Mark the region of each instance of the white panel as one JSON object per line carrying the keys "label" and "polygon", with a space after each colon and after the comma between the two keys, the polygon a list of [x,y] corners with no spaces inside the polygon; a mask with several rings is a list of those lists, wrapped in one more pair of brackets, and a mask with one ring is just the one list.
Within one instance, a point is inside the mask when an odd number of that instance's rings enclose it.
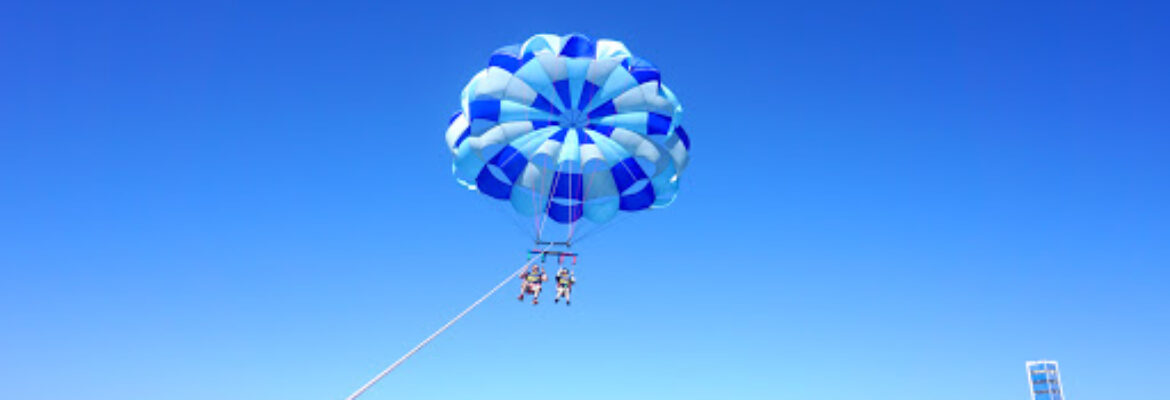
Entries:
{"label": "white panel", "polygon": [[474,146],[481,147],[491,144],[496,144],[509,143],[522,135],[532,131],[531,123],[520,121],[515,122],[503,123],[493,128],[488,130],[478,137],[467,139],[474,141]]}
{"label": "white panel", "polygon": [[549,79],[553,82],[555,82],[567,79],[566,59],[550,54],[540,54],[535,57],[536,62],[543,67]]}
{"label": "white panel", "polygon": [[634,88],[618,95],[613,101],[615,109],[618,113],[645,111],[649,108],[643,92],[638,88]]}
{"label": "white panel", "polygon": [[471,79],[464,88],[461,94],[461,105],[462,109],[465,114],[469,112],[469,107],[470,99],[479,81],[483,79],[487,72],[486,70],[481,70],[474,76]]}
{"label": "white panel", "polygon": [[610,137],[615,143],[620,145],[634,156],[644,171],[650,176],[654,176],[666,169],[670,160],[665,159],[662,155],[662,150],[655,143],[636,133],[618,128],[613,131]]}
{"label": "white panel", "polygon": [[450,149],[455,153],[455,143],[469,125],[469,121],[465,113],[460,113],[458,116],[449,126],[446,133],[446,140]]}
{"label": "white panel", "polygon": [[621,59],[602,59],[594,61],[590,64],[586,77],[588,81],[593,83],[599,87],[605,84],[606,80],[609,76],[620,64]]}
{"label": "white panel", "polygon": [[675,104],[665,97],[659,94],[659,84],[654,81],[644,83],[637,89],[643,93],[646,109],[664,115],[672,115],[675,110]]}
{"label": "white panel", "polygon": [[486,70],[486,73],[475,88],[471,100],[481,99],[486,97],[489,98],[498,99],[503,97],[505,88],[513,77],[511,73],[501,68],[495,67],[491,67]]}
{"label": "white panel", "polygon": [[505,99],[527,105],[532,103],[535,99],[537,95],[537,92],[521,79],[514,76],[509,81],[506,88],[503,97]]}
{"label": "white panel", "polygon": [[559,36],[548,34],[540,34],[535,35],[524,43],[521,48],[521,54],[537,53],[537,54],[550,52],[557,55],[562,47],[562,40]]}
{"label": "white panel", "polygon": [[602,39],[597,41],[596,40],[597,58],[618,58],[616,59],[628,58],[632,56],[631,54],[624,44],[620,42],[606,39]]}
{"label": "white panel", "polygon": [[665,147],[667,148],[675,165],[675,168],[680,172],[686,169],[689,159],[689,154],[685,146],[680,139],[675,136],[673,142],[668,141]]}

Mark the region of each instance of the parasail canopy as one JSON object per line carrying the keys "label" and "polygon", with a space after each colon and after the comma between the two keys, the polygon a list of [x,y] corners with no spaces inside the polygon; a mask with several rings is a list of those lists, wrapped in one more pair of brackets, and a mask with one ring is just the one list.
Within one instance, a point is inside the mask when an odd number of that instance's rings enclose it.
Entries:
{"label": "parasail canopy", "polygon": [[493,198],[510,202],[513,209],[522,215],[550,219],[561,224],[571,224],[582,218],[599,224],[610,220],[620,213],[669,206],[678,192],[679,176],[688,163],[690,139],[680,124],[683,109],[674,94],[661,81],[661,74],[656,66],[633,55],[620,41],[591,39],[577,33],[564,36],[539,34],[521,44],[504,47],[491,54],[487,68],[474,75],[462,93],[460,110],[451,118],[445,139],[454,156],[453,171],[459,184]]}

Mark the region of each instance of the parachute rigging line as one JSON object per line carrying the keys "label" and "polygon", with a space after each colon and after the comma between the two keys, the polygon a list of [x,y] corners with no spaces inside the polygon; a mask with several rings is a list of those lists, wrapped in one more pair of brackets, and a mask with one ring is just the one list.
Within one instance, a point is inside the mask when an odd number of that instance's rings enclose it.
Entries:
{"label": "parachute rigging line", "polygon": [[[548,195],[548,199],[543,206],[542,214],[537,225],[537,231],[536,236],[538,241],[543,240],[542,234],[548,218],[548,212],[551,207],[553,196],[551,192]],[[550,190],[554,190],[560,179],[560,171],[554,171],[552,182]]]}
{"label": "parachute rigging line", "polygon": [[534,240],[536,240],[534,234],[531,230],[531,228],[526,228],[524,225],[514,212],[509,212],[502,208],[504,206],[497,202],[491,202],[491,209],[500,214],[506,219],[510,221],[514,228],[516,228],[522,235]]}
{"label": "parachute rigging line", "polygon": [[[515,277],[535,262],[536,258],[532,257],[493,288],[437,330],[392,364],[346,398],[346,400],[354,400],[420,350],[487,299],[508,283]],[[547,251],[553,246],[550,244],[541,251]]]}

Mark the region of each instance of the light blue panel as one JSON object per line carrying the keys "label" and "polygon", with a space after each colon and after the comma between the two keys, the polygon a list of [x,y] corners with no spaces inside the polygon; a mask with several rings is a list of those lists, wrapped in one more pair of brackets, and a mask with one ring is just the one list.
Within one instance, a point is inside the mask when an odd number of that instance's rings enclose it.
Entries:
{"label": "light blue panel", "polygon": [[[612,220],[619,210],[620,200],[617,196],[588,201],[584,203],[583,216],[590,221],[596,223],[603,223]],[[612,185],[612,178],[609,178],[609,185]]]}
{"label": "light blue panel", "polygon": [[516,149],[527,158],[531,160],[533,154],[539,147],[543,143],[550,137],[558,131],[560,127],[550,126],[530,132],[512,140],[509,144]]}
{"label": "light blue panel", "polygon": [[500,102],[499,122],[532,121],[530,120],[543,121],[549,121],[555,119],[552,115],[546,112],[532,108],[527,105],[505,100]]}
{"label": "light blue panel", "polygon": [[592,60],[583,58],[581,59],[570,59],[566,60],[566,65],[569,81],[569,86],[571,97],[571,103],[570,107],[578,110],[580,97],[585,83],[589,66]]}
{"label": "light blue panel", "polygon": [[647,121],[648,117],[646,112],[629,112],[603,117],[598,122],[602,124],[621,128],[644,135],[646,134],[647,128]]}
{"label": "light blue panel", "polygon": [[453,163],[453,173],[458,181],[465,186],[471,187],[475,185],[475,181],[480,171],[486,163],[486,160],[479,158],[468,142],[464,141],[458,148]]}
{"label": "light blue panel", "polygon": [[672,163],[661,173],[652,178],[651,181],[656,197],[652,207],[659,208],[668,206],[676,197],[678,189],[678,180],[672,182],[671,178],[675,175],[676,171]]}
{"label": "light blue panel", "polygon": [[597,223],[602,223],[610,220],[619,212],[620,202],[617,189],[612,174],[608,172],[595,174],[587,181],[586,186],[585,201],[583,205],[583,216],[590,221]]}
{"label": "light blue panel", "polygon": [[620,66],[614,69],[593,99],[590,102],[584,111],[588,112],[634,87],[638,86],[636,79],[627,71]]}
{"label": "light blue panel", "polygon": [[531,61],[522,66],[516,73],[515,76],[527,84],[534,90],[552,103],[556,107],[563,112],[567,108],[562,104],[549,76],[543,67],[539,62]]}
{"label": "light blue panel", "polygon": [[[546,141],[560,129],[556,126],[549,126],[526,134],[513,140],[510,145],[515,148],[525,157],[531,161],[534,152]],[[537,211],[537,204],[542,205],[548,201],[544,194],[536,194],[536,199],[534,200],[532,191],[518,184],[513,186],[511,196],[509,200],[515,210],[524,215],[534,215]]]}
{"label": "light blue panel", "polygon": [[470,125],[470,137],[477,137],[481,135],[488,130],[496,126],[498,122],[489,120],[481,119],[472,119]]}
{"label": "light blue panel", "polygon": [[[580,164],[580,147],[577,129],[569,129],[566,135],[557,160],[559,165],[570,163]],[[580,168],[576,167],[577,172],[580,172]]]}
{"label": "light blue panel", "polygon": [[600,150],[609,166],[612,167],[623,160],[630,157],[630,153],[619,144],[607,137],[596,132],[586,129],[586,132]]}
{"label": "light blue panel", "polygon": [[537,215],[539,209],[543,209],[543,207],[548,201],[547,195],[541,194],[534,194],[533,191],[519,185],[514,185],[512,191],[511,196],[509,200],[514,210],[525,216],[532,216]]}

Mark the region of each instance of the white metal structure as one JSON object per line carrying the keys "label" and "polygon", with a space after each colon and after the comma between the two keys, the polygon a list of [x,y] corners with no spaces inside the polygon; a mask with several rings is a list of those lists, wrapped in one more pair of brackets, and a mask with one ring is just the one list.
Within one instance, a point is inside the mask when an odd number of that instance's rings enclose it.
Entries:
{"label": "white metal structure", "polygon": [[1026,361],[1026,370],[1028,375],[1031,398],[1033,400],[1065,400],[1061,382],[1058,363],[1050,360]]}

